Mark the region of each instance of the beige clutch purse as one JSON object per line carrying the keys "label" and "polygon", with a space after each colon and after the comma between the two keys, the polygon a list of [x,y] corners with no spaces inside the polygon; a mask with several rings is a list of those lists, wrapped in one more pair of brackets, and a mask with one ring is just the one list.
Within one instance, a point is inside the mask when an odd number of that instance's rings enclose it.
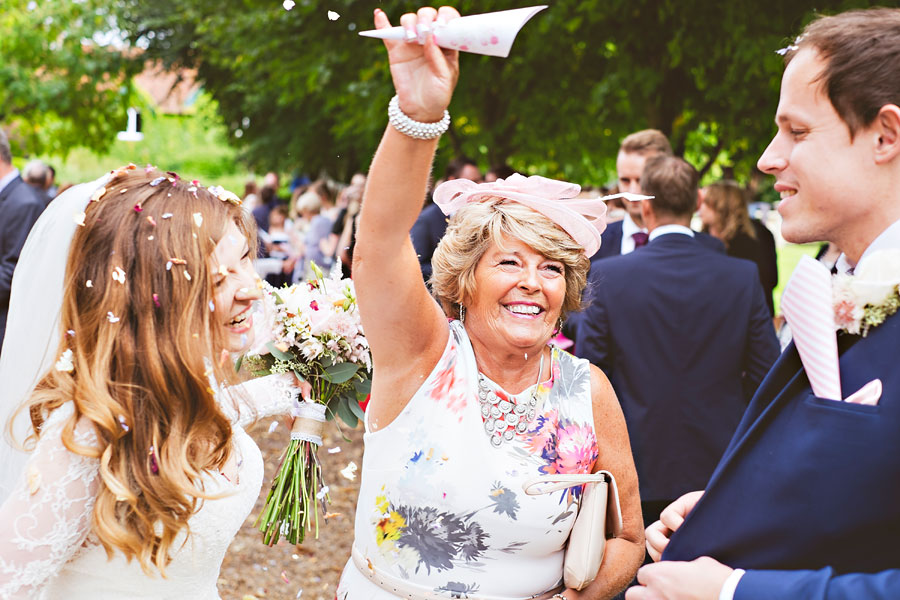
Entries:
{"label": "beige clutch purse", "polygon": [[603,558],[606,539],[619,536],[623,526],[620,504],[615,479],[607,470],[591,474],[558,474],[541,476],[523,483],[523,489],[527,495],[537,495],[556,491],[577,485],[585,484],[577,516],[568,540],[564,562],[564,583],[567,588],[580,590],[587,586],[597,575]]}

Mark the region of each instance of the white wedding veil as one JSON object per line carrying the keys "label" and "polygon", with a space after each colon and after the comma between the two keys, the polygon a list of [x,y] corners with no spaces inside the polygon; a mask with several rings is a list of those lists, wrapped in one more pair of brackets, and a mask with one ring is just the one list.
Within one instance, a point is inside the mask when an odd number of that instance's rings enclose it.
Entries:
{"label": "white wedding veil", "polygon": [[[16,484],[28,456],[20,448],[30,425],[26,411],[16,411],[29,397],[40,378],[57,360],[56,352],[59,339],[59,321],[69,248],[77,226],[75,217],[84,211],[94,191],[109,179],[107,175],[96,181],[75,186],[51,201],[31,230],[19,258],[13,277],[7,323],[0,360],[0,423],[3,429],[0,439],[0,505],[7,498]],[[13,435],[10,439],[8,422],[15,415]]]}

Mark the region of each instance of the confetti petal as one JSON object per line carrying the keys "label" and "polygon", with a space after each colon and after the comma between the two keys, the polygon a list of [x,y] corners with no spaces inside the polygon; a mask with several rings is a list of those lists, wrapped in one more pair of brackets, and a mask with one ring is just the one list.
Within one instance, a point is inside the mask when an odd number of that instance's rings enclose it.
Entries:
{"label": "confetti petal", "polygon": [[284,9],[289,11],[294,7],[296,3],[292,0],[285,0],[282,4],[284,8]]}
{"label": "confetti petal", "polygon": [[339,472],[345,478],[350,481],[356,480],[355,479],[358,468],[355,462],[351,461],[344,469]]}
{"label": "confetti petal", "polygon": [[202,213],[198,212],[192,214],[194,222],[198,228],[202,226],[203,218]]}
{"label": "confetti petal", "polygon": [[85,285],[87,288],[91,288],[93,287],[92,280],[87,280]]}
{"label": "confetti petal", "polygon": [[160,308],[160,306],[161,306],[159,301],[158,294],[154,293],[152,295],[153,302],[156,308]]}
{"label": "confetti petal", "polygon": [[62,372],[71,372],[74,370],[73,357],[73,351],[70,349],[66,349],[62,354],[58,360],[55,365],[56,370]]}
{"label": "confetti petal", "polygon": [[274,432],[278,427],[280,422],[276,421],[272,421],[272,422],[268,428],[268,433],[270,434]]}
{"label": "confetti petal", "polygon": [[330,454],[334,454],[342,452],[340,447],[332,447],[334,448],[330,448],[326,451]]}
{"label": "confetti petal", "polygon": [[135,204],[134,207],[134,211],[139,213],[143,211],[143,209],[140,204]]}
{"label": "confetti petal", "polygon": [[28,468],[27,481],[28,489],[30,495],[34,495],[38,490],[41,484],[41,475],[39,471],[33,466]]}
{"label": "confetti petal", "polygon": [[120,426],[126,433],[130,431],[130,429],[127,423],[127,421],[124,415],[118,415],[118,419]]}
{"label": "confetti petal", "polygon": [[168,213],[164,213],[161,218],[164,219],[168,219],[172,217],[173,215],[172,213],[166,212]]}
{"label": "confetti petal", "polygon": [[166,180],[166,177],[162,176],[161,176],[152,180],[149,185],[152,187],[155,187],[162,183],[162,182]]}
{"label": "confetti petal", "polygon": [[120,318],[115,316],[110,310],[107,315],[107,318],[110,323],[116,323],[120,321]]}
{"label": "confetti petal", "polygon": [[93,193],[91,197],[91,201],[95,202],[99,201],[106,192],[106,188],[104,187],[100,187]]}
{"label": "confetti petal", "polygon": [[330,10],[327,12],[327,16],[329,20],[334,21],[338,20],[341,16],[336,12]]}
{"label": "confetti petal", "polygon": [[156,221],[152,215],[147,215],[146,218],[149,224],[154,227],[157,225]]}
{"label": "confetti petal", "polygon": [[190,274],[188,271],[184,271],[184,276],[189,282],[192,279]]}
{"label": "confetti petal", "polygon": [[85,212],[77,212],[73,214],[73,219],[76,225],[81,226],[85,226],[85,219],[86,215]]}
{"label": "confetti petal", "polygon": [[126,274],[124,270],[117,266],[112,274],[112,279],[118,282],[123,285],[125,284]]}

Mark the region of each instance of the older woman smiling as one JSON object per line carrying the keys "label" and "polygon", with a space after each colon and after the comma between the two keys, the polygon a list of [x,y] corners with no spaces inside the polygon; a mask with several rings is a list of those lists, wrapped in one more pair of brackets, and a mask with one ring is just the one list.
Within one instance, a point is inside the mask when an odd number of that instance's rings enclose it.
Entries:
{"label": "older woman smiling", "polygon": [[[373,355],[374,381],[366,421],[366,444],[352,558],[345,569],[337,598],[457,598],[514,599],[538,597],[610,598],[629,583],[641,561],[643,538],[636,477],[624,420],[610,384],[600,370],[548,344],[566,313],[578,309],[589,266],[588,256],[598,248],[604,208],[577,200],[578,185],[537,177],[515,176],[485,185],[457,179],[437,188],[434,200],[453,217],[433,259],[432,286],[437,303],[424,286],[408,232],[418,214],[441,129],[458,75],[457,52],[442,50],[429,38],[423,44],[386,41],[397,98],[392,107],[389,124],[372,164],[354,258],[354,275],[362,318]],[[623,536],[609,541],[597,578],[583,591],[562,589],[564,549],[583,493],[580,485],[538,497],[523,494],[523,482],[540,475],[590,472],[608,469],[618,480],[624,519]],[[408,31],[427,30],[436,18],[446,21],[458,16],[453,8],[444,7],[402,16],[401,23]],[[390,26],[384,12],[375,10],[376,27]]]}

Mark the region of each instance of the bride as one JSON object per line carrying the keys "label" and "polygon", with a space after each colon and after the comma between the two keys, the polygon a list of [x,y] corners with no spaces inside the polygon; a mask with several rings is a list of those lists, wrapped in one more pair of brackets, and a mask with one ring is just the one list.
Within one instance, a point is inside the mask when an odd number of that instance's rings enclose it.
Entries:
{"label": "bride", "polygon": [[252,339],[252,303],[258,294],[251,253],[256,247],[254,230],[237,197],[221,188],[206,188],[152,168],[136,169],[132,164],[96,182],[74,188],[50,204],[28,239],[15,275],[9,325],[0,370],[4,388],[1,407],[23,404],[11,427],[31,450],[29,457],[2,443],[0,482],[16,481],[0,507],[0,598],[217,598],[216,581],[225,551],[257,500],[263,477],[262,454],[242,428],[260,416],[289,413],[297,396],[292,376],[276,375],[239,385],[228,353],[246,348]]}

